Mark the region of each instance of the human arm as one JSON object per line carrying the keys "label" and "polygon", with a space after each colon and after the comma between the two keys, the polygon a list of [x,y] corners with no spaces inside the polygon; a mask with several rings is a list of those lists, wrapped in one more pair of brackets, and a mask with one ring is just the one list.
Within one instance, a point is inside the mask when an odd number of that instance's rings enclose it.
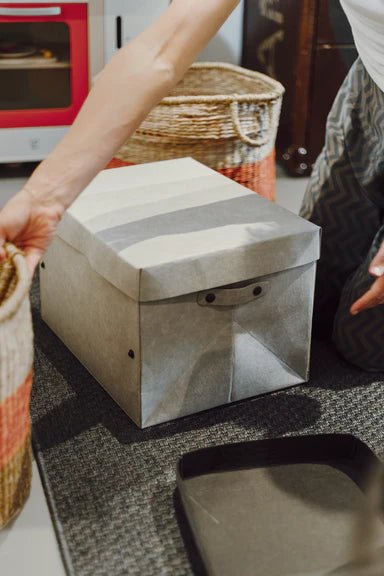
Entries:
{"label": "human arm", "polygon": [[0,259],[4,257],[3,243],[10,240],[24,250],[32,273],[48,244],[63,213],[94,177],[106,164],[127,138],[131,136],[154,106],[160,101],[181,78],[203,48],[214,35],[236,6],[240,0],[173,0],[172,4],[156,22],[118,52],[102,71],[71,128],[55,149],[37,168],[21,191],[11,199],[0,213]]}

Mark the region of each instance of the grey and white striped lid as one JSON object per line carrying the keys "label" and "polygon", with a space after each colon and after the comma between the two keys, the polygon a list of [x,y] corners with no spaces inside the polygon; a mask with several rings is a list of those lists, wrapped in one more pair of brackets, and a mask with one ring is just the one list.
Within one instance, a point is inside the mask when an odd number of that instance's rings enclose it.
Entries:
{"label": "grey and white striped lid", "polygon": [[152,301],[208,289],[249,279],[309,263],[319,258],[319,230],[317,226],[262,198],[253,192],[190,158],[185,158],[102,171],[83,192],[68,211],[58,230],[58,235],[66,242],[86,256],[94,270],[132,298],[139,301]]}

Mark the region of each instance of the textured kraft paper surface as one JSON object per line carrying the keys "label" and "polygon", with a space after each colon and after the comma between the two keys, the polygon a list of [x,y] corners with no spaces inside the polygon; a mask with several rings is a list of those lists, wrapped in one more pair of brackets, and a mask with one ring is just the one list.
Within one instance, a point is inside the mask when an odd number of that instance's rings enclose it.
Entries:
{"label": "textured kraft paper surface", "polygon": [[[357,544],[359,513],[365,503],[365,496],[353,481],[345,474],[332,466],[321,464],[293,464],[209,474],[186,480],[183,484],[183,502],[205,565],[210,576],[328,576],[377,576],[383,573],[355,566],[351,559]],[[384,525],[378,518],[372,528],[374,549],[384,550]]]}
{"label": "textured kraft paper surface", "polygon": [[[45,257],[45,266],[41,271],[42,317],[105,389],[139,426],[146,427],[221,405],[300,383],[307,380],[316,260],[319,254],[319,228],[260,197],[190,158],[103,171],[71,207]],[[206,300],[206,291],[216,290],[218,298],[211,304]]]}
{"label": "textured kraft paper surface", "polygon": [[[267,287],[263,296],[239,307],[198,306],[196,293],[162,301],[138,304],[94,272],[84,256],[56,237],[45,259],[45,268],[41,270],[42,317],[105,389],[138,425],[143,427],[174,419],[206,409],[300,383],[307,380],[315,263],[267,277]],[[56,265],[63,261],[70,262],[70,266]]]}
{"label": "textured kraft paper surface", "polygon": [[58,236],[86,256],[94,270],[134,300],[153,301],[177,296],[245,280],[300,266],[317,260],[319,256],[319,228],[290,212],[268,201],[226,177],[189,158],[185,158],[105,171],[98,175],[69,209],[58,229]]}

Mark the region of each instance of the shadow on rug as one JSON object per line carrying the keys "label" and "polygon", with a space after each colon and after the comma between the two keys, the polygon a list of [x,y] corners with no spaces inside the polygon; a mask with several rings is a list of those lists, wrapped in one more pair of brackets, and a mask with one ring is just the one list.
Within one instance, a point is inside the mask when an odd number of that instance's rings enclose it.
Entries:
{"label": "shadow on rug", "polygon": [[380,455],[384,453],[384,409],[383,374],[365,373],[346,364],[327,343],[313,342],[311,376],[309,383],[140,431],[41,320],[39,310],[38,286],[36,282],[31,293],[35,330],[35,376],[31,407],[34,449],[68,575],[84,576],[167,575],[177,576],[196,574],[201,570],[195,557],[188,558],[181,534],[188,538],[179,509],[175,495],[175,474],[177,461],[185,452],[212,445],[293,434],[343,432],[356,434]]}

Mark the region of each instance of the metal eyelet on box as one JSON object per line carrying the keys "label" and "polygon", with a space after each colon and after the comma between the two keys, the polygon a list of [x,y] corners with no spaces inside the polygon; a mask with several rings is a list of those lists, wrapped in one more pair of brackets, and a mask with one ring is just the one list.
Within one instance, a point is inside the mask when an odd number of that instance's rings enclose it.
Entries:
{"label": "metal eyelet on box", "polygon": [[253,290],[253,295],[255,296],[259,296],[262,292],[262,287],[260,286],[256,286]]}
{"label": "metal eyelet on box", "polygon": [[215,294],[211,293],[208,293],[205,298],[207,303],[212,303],[214,302],[216,298]]}

